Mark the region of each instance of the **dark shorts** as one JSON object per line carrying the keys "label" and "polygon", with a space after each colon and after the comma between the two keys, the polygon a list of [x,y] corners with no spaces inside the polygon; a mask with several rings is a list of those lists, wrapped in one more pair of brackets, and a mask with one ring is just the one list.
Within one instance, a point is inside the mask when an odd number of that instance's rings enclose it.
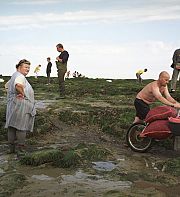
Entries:
{"label": "dark shorts", "polygon": [[142,120],[144,120],[146,116],[150,110],[150,109],[149,105],[142,100],[137,98],[136,98],[134,102],[134,104],[136,111],[136,116]]}
{"label": "dark shorts", "polygon": [[136,73],[136,77],[139,78],[141,77],[140,74]]}

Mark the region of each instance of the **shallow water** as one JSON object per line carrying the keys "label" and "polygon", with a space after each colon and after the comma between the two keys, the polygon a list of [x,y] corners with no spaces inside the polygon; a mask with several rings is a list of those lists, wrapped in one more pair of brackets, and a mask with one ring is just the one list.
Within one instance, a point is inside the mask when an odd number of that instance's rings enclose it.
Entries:
{"label": "shallow water", "polygon": [[50,181],[54,179],[55,178],[42,174],[40,175],[33,175],[32,178],[35,179],[45,181]]}
{"label": "shallow water", "polygon": [[81,170],[79,170],[73,175],[62,175],[62,179],[61,184],[67,184],[71,183],[78,184],[84,184],[89,187],[91,187],[95,189],[104,191],[107,190],[118,190],[127,188],[131,188],[129,187],[133,184],[129,181],[115,181],[104,179],[103,176],[95,175],[93,175],[85,173]]}
{"label": "shallow water", "polygon": [[98,162],[92,162],[94,170],[95,169],[101,171],[111,171],[116,168],[116,166],[113,162],[109,161],[104,162],[100,161]]}
{"label": "shallow water", "polygon": [[58,101],[52,100],[36,100],[35,103],[35,107],[38,109],[44,109],[50,105]]}
{"label": "shallow water", "polygon": [[[44,109],[50,105],[58,101],[54,100],[36,100],[35,103],[35,107],[38,109]],[[0,96],[0,100],[1,104],[5,104],[7,100],[6,97],[7,96]]]}
{"label": "shallow water", "polygon": [[[106,196],[111,197],[125,196],[132,195],[136,197],[143,196],[162,196],[174,197],[180,194],[178,182],[177,180],[173,180],[171,176],[167,175],[165,176],[167,180],[172,181],[173,188],[156,182],[140,180],[135,181],[125,180],[119,180],[122,178],[129,172],[134,173],[154,173],[154,176],[158,175],[157,177],[161,175],[154,167],[155,160],[147,155],[142,157],[141,155],[136,154],[129,156],[119,155],[116,161],[101,161],[93,162],[92,165],[84,169],[79,169],[57,168],[47,164],[35,167],[19,165],[16,159],[16,155],[8,155],[1,152],[0,161],[0,170],[1,184],[4,184],[3,189],[8,191],[12,187],[13,189],[13,183],[6,188],[5,185],[8,185],[6,177],[14,173],[21,174],[26,177],[27,184],[22,187],[18,186],[19,189],[15,189],[11,197],[28,196],[51,196],[72,197],[76,196],[93,197],[102,197]],[[112,176],[111,172],[114,172],[114,170],[118,170],[119,175],[115,174]],[[2,193],[0,188],[0,197]]]}

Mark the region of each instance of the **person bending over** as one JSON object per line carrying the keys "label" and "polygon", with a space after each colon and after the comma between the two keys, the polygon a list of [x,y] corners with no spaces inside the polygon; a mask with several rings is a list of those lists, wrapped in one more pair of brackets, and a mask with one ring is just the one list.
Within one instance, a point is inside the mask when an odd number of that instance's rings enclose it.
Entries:
{"label": "person bending over", "polygon": [[141,75],[145,72],[147,72],[147,69],[142,69],[144,70],[138,70],[136,73],[136,77],[138,82],[141,83],[142,83],[142,79]]}
{"label": "person bending over", "polygon": [[152,82],[146,85],[137,95],[135,99],[134,104],[136,111],[136,115],[133,123],[141,122],[144,120],[150,109],[150,104],[154,103],[155,101],[159,101],[164,104],[172,107],[179,108],[180,108],[180,103],[179,103],[174,99],[173,99],[169,93],[167,85],[168,84],[170,79],[170,75],[165,71],[162,71],[159,75],[159,76],[158,80]]}

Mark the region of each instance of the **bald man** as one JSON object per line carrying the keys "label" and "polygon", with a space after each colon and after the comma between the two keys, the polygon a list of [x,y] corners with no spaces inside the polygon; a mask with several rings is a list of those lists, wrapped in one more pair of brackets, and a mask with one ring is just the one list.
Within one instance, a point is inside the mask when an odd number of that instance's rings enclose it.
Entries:
{"label": "bald man", "polygon": [[142,122],[145,118],[150,109],[150,106],[148,106],[157,100],[166,105],[171,106],[176,108],[180,108],[180,103],[179,103],[174,99],[173,99],[169,93],[167,85],[168,84],[170,79],[170,75],[165,71],[162,71],[159,75],[159,79],[148,84],[138,93],[134,102],[135,107],[136,111],[136,115],[135,119],[133,123]]}

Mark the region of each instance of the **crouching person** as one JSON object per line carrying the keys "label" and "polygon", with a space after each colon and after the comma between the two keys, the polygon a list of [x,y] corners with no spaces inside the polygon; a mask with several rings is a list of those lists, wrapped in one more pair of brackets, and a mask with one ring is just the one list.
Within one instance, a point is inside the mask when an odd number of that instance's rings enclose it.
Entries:
{"label": "crouching person", "polygon": [[25,141],[27,132],[31,132],[33,131],[35,115],[36,114],[34,97],[34,93],[33,89],[29,83],[26,78],[26,76],[29,72],[30,68],[30,62],[24,59],[23,58],[16,66],[16,71],[8,82],[7,85],[7,101],[6,118],[6,122],[5,126],[8,130],[8,141],[10,149],[10,153],[15,153],[15,142],[17,138],[17,152],[19,156],[25,149]]}

